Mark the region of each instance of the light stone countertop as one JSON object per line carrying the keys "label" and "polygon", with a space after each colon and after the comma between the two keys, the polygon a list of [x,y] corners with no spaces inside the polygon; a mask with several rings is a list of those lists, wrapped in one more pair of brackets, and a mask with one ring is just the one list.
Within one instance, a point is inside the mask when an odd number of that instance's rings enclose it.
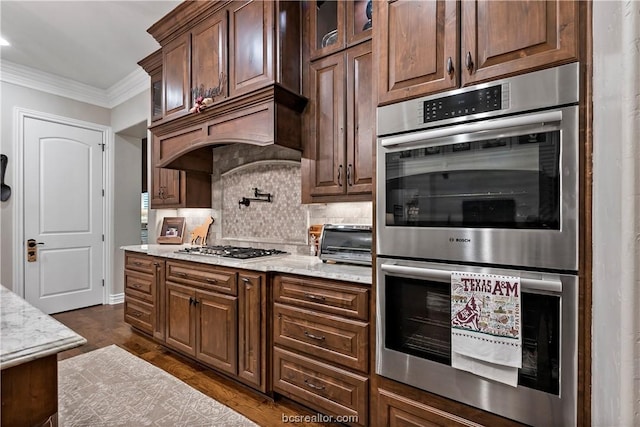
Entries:
{"label": "light stone countertop", "polygon": [[8,368],[85,344],[87,340],[52,317],[44,313],[0,284],[0,369]]}
{"label": "light stone countertop", "polygon": [[229,258],[181,253],[175,253],[181,248],[190,245],[166,245],[151,244],[143,245],[122,246],[122,250],[137,252],[172,259],[196,262],[248,270],[264,272],[276,272],[294,274],[328,279],[339,280],[362,284],[371,285],[372,281],[372,268],[365,266],[342,264],[323,263],[318,257],[291,254],[285,255],[277,255],[246,260],[240,260]]}

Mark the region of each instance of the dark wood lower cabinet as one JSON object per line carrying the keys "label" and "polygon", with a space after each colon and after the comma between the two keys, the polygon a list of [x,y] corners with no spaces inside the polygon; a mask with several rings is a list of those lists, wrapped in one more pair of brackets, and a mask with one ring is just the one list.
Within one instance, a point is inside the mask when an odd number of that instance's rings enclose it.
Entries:
{"label": "dark wood lower cabinet", "polygon": [[270,393],[268,371],[267,340],[267,310],[268,296],[266,275],[258,272],[239,270],[200,263],[172,260],[158,260],[143,254],[127,252],[125,256],[125,321],[140,331],[152,336],[159,342],[241,382],[263,393]]}
{"label": "dark wood lower cabinet", "polygon": [[0,372],[1,382],[1,426],[58,426],[58,376],[57,353],[47,356],[4,369]]}
{"label": "dark wood lower cabinet", "polygon": [[416,427],[439,426],[457,426],[480,427],[480,425],[455,415],[409,399],[383,389],[378,389],[377,417],[381,426],[397,426]]}
{"label": "dark wood lower cabinet", "polygon": [[332,417],[336,421],[355,426],[369,426],[369,360],[370,354],[369,303],[370,287],[345,282],[282,274],[278,274],[272,279],[273,299],[273,391]]}

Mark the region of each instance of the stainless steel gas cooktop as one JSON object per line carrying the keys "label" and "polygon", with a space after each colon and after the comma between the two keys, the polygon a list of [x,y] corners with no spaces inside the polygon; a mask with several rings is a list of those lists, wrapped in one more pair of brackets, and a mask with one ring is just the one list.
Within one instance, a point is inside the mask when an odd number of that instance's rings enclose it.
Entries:
{"label": "stainless steel gas cooktop", "polygon": [[275,249],[263,249],[248,247],[225,246],[213,246],[189,247],[178,250],[177,253],[214,256],[238,259],[250,259],[278,255],[283,255],[288,254],[287,252]]}

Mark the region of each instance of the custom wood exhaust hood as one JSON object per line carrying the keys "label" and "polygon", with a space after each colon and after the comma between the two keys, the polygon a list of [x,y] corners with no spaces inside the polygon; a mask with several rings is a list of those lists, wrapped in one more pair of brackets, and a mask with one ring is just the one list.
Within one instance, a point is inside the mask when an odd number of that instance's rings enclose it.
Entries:
{"label": "custom wood exhaust hood", "polygon": [[[147,30],[163,47],[138,63],[151,75],[151,93],[152,123],[149,128],[153,134],[152,156],[154,167],[211,173],[213,168],[212,147],[238,143],[261,146],[276,145],[301,150],[302,114],[307,101],[301,94],[301,15],[299,2],[228,1],[200,2],[187,1],[183,3]],[[212,89],[215,94],[212,103],[199,112],[193,110],[199,95]]]}
{"label": "custom wood exhaust hood", "polygon": [[213,166],[211,149],[217,146],[239,143],[261,146],[277,145],[302,151],[301,142],[301,114],[307,100],[277,85],[272,85],[242,97],[234,99],[199,113],[193,113],[167,123],[149,127],[154,134],[154,166],[173,169],[198,171],[212,173]]}

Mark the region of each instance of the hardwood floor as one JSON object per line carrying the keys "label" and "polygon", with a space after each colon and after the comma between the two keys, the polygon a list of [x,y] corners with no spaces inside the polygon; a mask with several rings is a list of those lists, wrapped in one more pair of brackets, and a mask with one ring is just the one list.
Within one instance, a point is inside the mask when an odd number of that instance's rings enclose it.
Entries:
{"label": "hardwood floor", "polygon": [[261,426],[271,427],[284,425],[291,426],[319,427],[332,425],[327,423],[283,423],[284,416],[316,415],[314,412],[284,398],[279,398],[275,402],[270,398],[234,382],[201,365],[168,350],[151,339],[135,331],[123,321],[123,304],[98,306],[56,314],[52,316],[87,339],[88,343],[83,346],[60,353],[57,360],[61,360],[104,347],[115,344],[169,373],[203,393],[232,408]]}

